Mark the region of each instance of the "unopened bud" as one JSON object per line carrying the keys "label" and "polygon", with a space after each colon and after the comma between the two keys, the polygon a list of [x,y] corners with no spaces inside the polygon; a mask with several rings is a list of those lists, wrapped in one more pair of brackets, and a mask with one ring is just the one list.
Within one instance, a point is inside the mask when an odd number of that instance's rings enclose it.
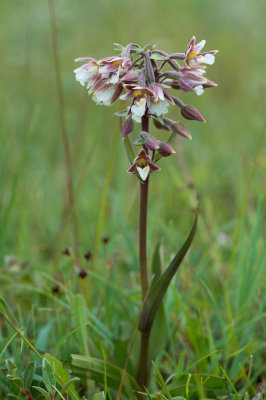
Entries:
{"label": "unopened bud", "polygon": [[206,121],[199,111],[193,106],[191,105],[184,105],[181,109],[181,113],[184,118],[188,120],[197,120],[202,122],[206,122]]}
{"label": "unopened bud", "polygon": [[168,125],[164,125],[160,123],[157,119],[153,119],[153,122],[157,129],[163,129],[169,131],[170,131],[170,129]]}
{"label": "unopened bud", "polygon": [[204,89],[205,88],[216,87],[218,86],[216,83],[209,80],[207,80],[207,82],[203,84]]}
{"label": "unopened bud", "polygon": [[172,98],[175,104],[176,105],[181,108],[185,105],[181,100],[181,99],[178,98],[174,96],[172,96]]}
{"label": "unopened bud", "polygon": [[143,130],[140,134],[141,138],[143,139],[144,143],[148,149],[153,150],[159,149],[159,142],[151,135],[144,131]]}
{"label": "unopened bud", "polygon": [[145,57],[146,61],[145,66],[147,80],[149,84],[151,84],[155,82],[155,78],[152,64],[150,58],[150,52],[145,52]]}
{"label": "unopened bud", "polygon": [[173,121],[167,118],[163,118],[166,123],[170,126],[173,131],[181,135],[182,136],[186,137],[188,139],[192,139],[190,132],[179,122],[177,121]]}
{"label": "unopened bud", "polygon": [[161,142],[159,146],[159,149],[157,150],[160,155],[164,157],[170,156],[170,155],[175,153],[175,151],[171,145],[167,142]]}
{"label": "unopened bud", "polygon": [[128,134],[132,132],[134,128],[134,122],[131,116],[130,116],[124,120],[122,124],[121,129],[122,138],[125,138]]}

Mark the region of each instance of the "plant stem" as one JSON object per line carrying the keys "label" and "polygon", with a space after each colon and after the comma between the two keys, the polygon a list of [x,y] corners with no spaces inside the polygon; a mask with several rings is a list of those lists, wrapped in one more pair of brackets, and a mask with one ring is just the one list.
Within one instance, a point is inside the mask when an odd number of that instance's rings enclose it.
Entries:
{"label": "plant stem", "polygon": [[147,251],[146,247],[147,237],[147,212],[148,198],[149,180],[148,176],[144,183],[140,182],[140,202],[139,225],[139,253],[140,275],[141,282],[142,298],[142,302],[144,302],[148,288],[148,283],[147,260]]}
{"label": "plant stem", "polygon": [[[139,225],[139,253],[140,275],[141,282],[142,300],[142,305],[144,303],[148,289],[149,284],[148,280],[147,261],[147,221],[148,201],[149,175],[145,182],[140,181],[140,202]],[[141,332],[141,343],[139,359],[138,376],[138,382],[142,389],[144,389],[147,381],[148,357],[149,342],[149,338],[150,334],[145,332]],[[149,130],[149,120],[147,115],[142,116],[142,130],[148,132]],[[147,151],[145,147],[143,148]]]}

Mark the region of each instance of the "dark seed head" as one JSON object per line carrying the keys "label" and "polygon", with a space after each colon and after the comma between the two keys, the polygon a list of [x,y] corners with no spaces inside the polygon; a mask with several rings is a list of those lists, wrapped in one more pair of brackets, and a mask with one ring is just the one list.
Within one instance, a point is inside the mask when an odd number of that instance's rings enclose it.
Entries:
{"label": "dark seed head", "polygon": [[87,271],[85,269],[81,269],[79,272],[79,277],[82,279],[86,278],[87,274]]}
{"label": "dark seed head", "polygon": [[60,291],[60,286],[57,284],[53,286],[52,289],[52,293],[54,294],[58,294]]}
{"label": "dark seed head", "polygon": [[92,254],[91,251],[87,251],[84,255],[84,258],[88,261],[92,258]]}
{"label": "dark seed head", "polygon": [[107,244],[109,242],[110,238],[108,237],[103,237],[102,240],[103,244]]}
{"label": "dark seed head", "polygon": [[62,254],[67,255],[65,256],[70,256],[71,255],[71,251],[67,246],[62,252]]}

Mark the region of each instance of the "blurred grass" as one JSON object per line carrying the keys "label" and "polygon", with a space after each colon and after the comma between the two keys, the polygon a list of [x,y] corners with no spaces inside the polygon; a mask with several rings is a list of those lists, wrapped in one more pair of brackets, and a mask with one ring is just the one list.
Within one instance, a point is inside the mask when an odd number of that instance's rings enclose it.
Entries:
{"label": "blurred grass", "polygon": [[[205,220],[215,229],[238,215],[246,184],[246,178],[251,167],[265,116],[265,98],[264,53],[258,49],[263,48],[265,29],[261,19],[266,7],[263,1],[212,2],[207,0],[202,2],[194,1],[170,1],[166,4],[158,1],[101,1],[55,2],[57,19],[59,58],[66,112],[66,124],[73,162],[74,187],[84,171],[86,160],[90,160],[87,174],[76,203],[83,252],[93,245],[101,189],[102,191],[114,129],[119,134],[116,118],[111,114],[120,107],[116,105],[110,109],[97,107],[75,81],[72,72],[74,67],[73,59],[78,56],[89,55],[99,58],[113,53],[113,42],[153,42],[168,52],[183,49],[192,35],[207,39],[207,47],[220,49],[216,64],[208,69],[208,77],[219,83],[218,88],[207,91],[201,98],[187,93],[182,99],[199,107],[207,120],[207,124],[186,123],[193,135],[193,142],[183,141],[182,145],[191,175],[201,196],[201,205]],[[1,46],[4,61],[1,65],[2,87],[2,113],[1,180],[1,225],[2,229],[1,254],[12,251],[23,258],[50,254],[59,224],[61,210],[67,196],[64,173],[64,158],[60,136],[59,115],[48,8],[47,1],[4,2],[1,15]],[[187,225],[186,215],[190,204],[187,189],[179,193],[183,182],[177,161],[173,158],[161,161],[163,169],[152,185],[150,200],[150,232],[158,237],[162,224],[167,228],[174,221],[178,221],[178,230]],[[104,228],[105,233],[113,235],[120,231],[116,217],[125,218],[135,180],[125,174],[128,164],[120,141],[112,177],[112,192],[109,197],[108,212]],[[261,148],[248,206],[251,213],[256,207],[256,199],[266,193],[263,183],[265,165]],[[137,200],[135,202],[127,225],[134,231],[136,227]],[[166,192],[165,201],[157,201]],[[250,30],[243,29],[248,22]],[[174,117],[178,110],[171,110]]]}
{"label": "blurred grass", "polygon": [[[97,106],[75,80],[72,70],[76,67],[72,59],[81,56],[91,56],[97,59],[113,54],[113,43],[156,43],[158,47],[168,52],[182,51],[192,36],[207,40],[206,49],[219,49],[215,65],[208,68],[207,77],[219,84],[218,88],[207,90],[202,97],[184,93],[183,100],[196,106],[207,119],[207,124],[185,122],[193,137],[192,141],[176,140],[177,155],[160,162],[162,170],[151,178],[149,221],[149,258],[157,240],[162,238],[166,263],[186,234],[192,218],[191,210],[195,204],[195,192],[187,187],[184,177],[188,173],[199,194],[201,212],[197,236],[189,259],[183,267],[177,281],[181,294],[172,287],[167,299],[168,318],[172,325],[170,353],[176,351],[175,341],[185,348],[189,346],[189,358],[199,357],[219,346],[225,348],[225,363],[234,378],[239,374],[239,365],[256,349],[261,352],[259,320],[263,314],[263,305],[260,300],[263,286],[262,277],[265,255],[264,243],[265,229],[261,222],[265,219],[265,140],[260,140],[265,117],[266,62],[264,17],[266,12],[265,0],[225,0],[221,2],[210,0],[163,1],[81,0],[54,1],[56,12],[60,69],[65,107],[66,128],[72,157],[76,213],[78,221],[81,254],[98,246],[101,252],[94,272],[90,271],[90,284],[101,293],[106,283],[105,307],[100,312],[102,320],[114,335],[122,335],[119,322],[130,307],[129,324],[135,319],[134,301],[138,296],[135,291],[138,278],[137,254],[138,192],[135,177],[127,175],[128,162],[121,139],[115,146],[115,135],[119,136],[119,122],[112,114],[125,106],[122,102],[111,108]],[[0,20],[0,44],[3,61],[0,65],[2,110],[0,118],[2,145],[0,149],[0,246],[3,292],[12,306],[21,301],[28,307],[36,301],[31,313],[37,315],[38,302],[50,296],[51,285],[64,278],[67,304],[78,280],[71,261],[53,255],[67,246],[73,247],[70,218],[66,220],[63,211],[67,202],[64,156],[60,134],[59,114],[48,1],[2,1]],[[3,258],[12,253],[20,260],[30,260],[29,268],[17,262],[17,269],[8,271]],[[64,317],[56,311],[50,326],[56,325],[59,337],[66,333]],[[254,165],[254,170],[245,208],[240,218],[250,173]],[[52,310],[43,310],[38,317],[44,321],[49,320]],[[201,369],[217,373],[217,360]],[[99,242],[102,235],[111,236],[107,249]],[[232,362],[229,355],[243,347],[245,351]],[[111,310],[118,296],[122,296],[121,304],[117,304],[116,315]],[[34,276],[39,269],[55,277]],[[9,290],[16,281],[16,296],[10,296]],[[239,236],[234,244],[234,229],[239,226]],[[32,292],[28,284],[45,287]],[[65,234],[60,233],[62,222],[67,224]],[[78,351],[78,344],[71,344],[71,351]],[[59,299],[57,307],[69,307]],[[185,172],[179,157],[186,159]],[[61,357],[68,356],[66,349],[62,349]],[[157,136],[163,139],[165,134],[158,131]],[[57,340],[53,332],[51,343]],[[174,119],[178,110],[172,109]],[[27,326],[35,323],[28,319]],[[32,334],[37,337],[38,328]]]}

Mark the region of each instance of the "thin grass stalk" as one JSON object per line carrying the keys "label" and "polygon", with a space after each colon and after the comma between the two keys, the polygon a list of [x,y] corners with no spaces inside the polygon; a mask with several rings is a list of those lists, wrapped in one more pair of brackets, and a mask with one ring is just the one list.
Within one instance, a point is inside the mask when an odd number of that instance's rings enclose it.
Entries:
{"label": "thin grass stalk", "polygon": [[55,10],[53,0],[49,0],[49,10],[50,20],[52,39],[53,51],[55,70],[57,91],[59,107],[59,114],[61,137],[62,141],[65,160],[65,169],[66,181],[68,197],[68,207],[72,214],[72,228],[73,242],[77,258],[79,254],[79,240],[78,227],[76,215],[74,205],[74,190],[72,168],[72,162],[69,142],[66,129],[65,120],[65,110],[63,93],[60,72],[60,66],[59,62],[57,40],[56,19]]}

